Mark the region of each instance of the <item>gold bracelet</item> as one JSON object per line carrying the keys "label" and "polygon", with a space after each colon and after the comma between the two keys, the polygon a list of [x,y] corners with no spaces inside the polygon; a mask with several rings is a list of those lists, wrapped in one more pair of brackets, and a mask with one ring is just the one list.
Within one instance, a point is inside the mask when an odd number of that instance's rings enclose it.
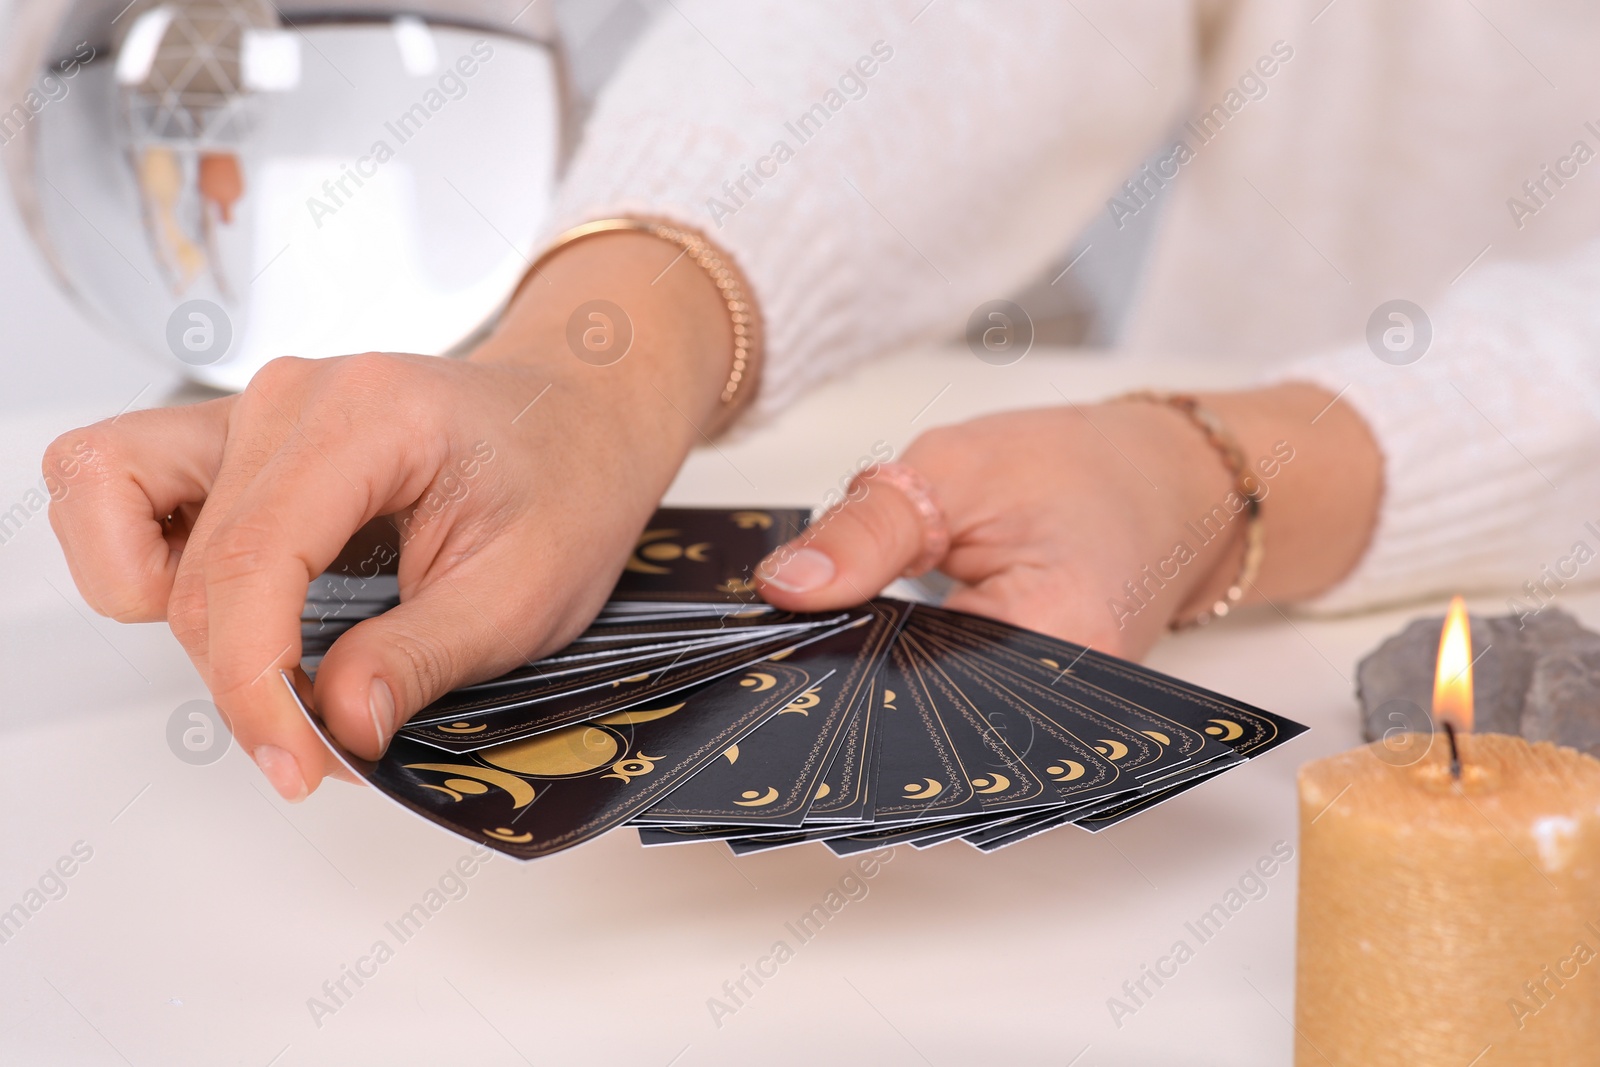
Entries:
{"label": "gold bracelet", "polygon": [[1150,402],[1169,406],[1186,417],[1205,437],[1208,444],[1219,454],[1233,479],[1235,491],[1246,503],[1245,551],[1238,574],[1223,596],[1193,618],[1182,622],[1182,608],[1169,625],[1175,631],[1200,626],[1227,615],[1242,599],[1248,586],[1253,585],[1261,569],[1265,550],[1260,483],[1250,472],[1243,449],[1220,416],[1205,406],[1193,395],[1138,391],[1122,395],[1118,400]]}
{"label": "gold bracelet", "polygon": [[754,303],[748,298],[746,285],[730,258],[702,235],[691,230],[655,220],[619,217],[590,222],[569,229],[556,237],[533,263],[513,294],[513,301],[531,276],[559,250],[578,241],[604,233],[622,231],[641,232],[676,245],[710,277],[726,305],[732,325],[734,350],[731,370],[719,396],[725,413],[715,428],[721,430],[731,418],[735,401],[754,393],[761,352],[761,321]]}

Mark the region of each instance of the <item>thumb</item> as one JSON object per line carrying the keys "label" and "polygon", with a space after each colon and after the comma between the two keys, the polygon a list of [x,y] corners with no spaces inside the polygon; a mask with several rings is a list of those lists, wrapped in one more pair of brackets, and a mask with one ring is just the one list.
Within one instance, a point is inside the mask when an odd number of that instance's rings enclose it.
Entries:
{"label": "thumb", "polygon": [[927,485],[912,469],[895,464],[882,466],[872,476],[858,479],[852,487],[853,497],[821,518],[798,537],[775,551],[755,570],[759,590],[767,601],[785,610],[820,611],[858,604],[875,595],[915,563],[919,573],[939,563],[948,539],[930,526],[944,527]]}
{"label": "thumb", "polygon": [[430,584],[411,598],[377,616],[358,623],[334,642],[318,669],[315,683],[316,705],[330,731],[351,751],[369,760],[378,758],[401,725],[423,708],[460,685],[499,674],[528,660],[536,648],[517,648],[507,633],[515,624],[496,625],[485,612],[495,600],[486,597],[486,605],[474,605],[471,581],[443,581]]}

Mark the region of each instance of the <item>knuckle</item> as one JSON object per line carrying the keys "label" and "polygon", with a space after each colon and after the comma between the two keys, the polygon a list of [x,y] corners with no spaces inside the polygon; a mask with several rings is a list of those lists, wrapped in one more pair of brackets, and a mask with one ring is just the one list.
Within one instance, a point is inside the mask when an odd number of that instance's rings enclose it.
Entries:
{"label": "knuckle", "polygon": [[293,385],[301,381],[314,361],[288,355],[270,360],[259,369],[252,378],[250,385],[270,389]]}
{"label": "knuckle", "polygon": [[400,657],[407,671],[407,685],[412,687],[417,707],[448,690],[454,671],[452,658],[447,648],[436,640],[409,633],[393,635],[391,646]]}
{"label": "knuckle", "polygon": [[354,385],[370,385],[384,382],[394,378],[400,362],[388,355],[378,352],[366,352],[342,357],[331,367],[336,378]]}
{"label": "knuckle", "polygon": [[207,623],[206,602],[203,588],[198,582],[188,581],[176,585],[167,605],[167,621],[173,634],[191,658],[199,659],[205,657],[207,652]]}
{"label": "knuckle", "polygon": [[163,614],[163,606],[159,592],[148,583],[142,583],[135,585],[123,585],[108,589],[97,589],[93,598],[85,598],[98,614],[122,623],[141,623],[159,620]]}
{"label": "knuckle", "polygon": [[41,471],[52,501],[59,501],[65,498],[71,484],[88,470],[102,466],[115,452],[113,441],[116,432],[105,424],[96,424],[71,431],[56,438],[46,449],[41,464]]}
{"label": "knuckle", "polygon": [[258,575],[267,567],[274,555],[275,535],[271,530],[252,522],[229,521],[216,528],[204,549],[203,566],[206,583],[228,583]]}
{"label": "knuckle", "polygon": [[293,357],[280,357],[270,361],[257,370],[244,390],[236,397],[230,422],[235,427],[254,427],[274,425],[286,416],[293,417],[293,409],[299,406],[292,398],[303,390],[308,370],[314,361]]}

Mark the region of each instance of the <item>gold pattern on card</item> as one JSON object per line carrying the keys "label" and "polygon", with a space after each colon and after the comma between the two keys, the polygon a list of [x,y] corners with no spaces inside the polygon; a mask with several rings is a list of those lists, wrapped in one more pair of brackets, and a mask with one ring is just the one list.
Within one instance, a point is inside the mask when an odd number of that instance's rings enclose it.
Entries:
{"label": "gold pattern on card", "polygon": [[485,834],[502,842],[518,844],[532,842],[532,836],[531,831],[519,834],[507,826],[491,829],[483,829]]}
{"label": "gold pattern on card", "polygon": [[897,698],[895,691],[886,688],[883,692],[883,707],[890,710],[895,710],[894,702]]}
{"label": "gold pattern on card", "polygon": [[435,727],[439,732],[454,735],[467,735],[479,733],[487,729],[487,724],[475,724],[465,721],[459,721],[445,725],[439,725]]}
{"label": "gold pattern on card", "polygon": [[779,791],[774,787],[770,787],[764,792],[754,789],[744,791],[741,795],[742,799],[733,801],[734,805],[749,807],[765,806],[776,801],[779,796]]}
{"label": "gold pattern on card", "polygon": [[446,793],[459,802],[464,794],[486,793],[486,788],[469,788],[478,783],[496,786],[505,791],[519,809],[534,801],[535,789],[524,780],[504,771],[472,765],[454,764],[406,764],[405,769],[415,771],[426,771],[450,775],[441,785],[423,784],[436,791]]}
{"label": "gold pattern on card", "polygon": [[707,562],[707,553],[715,546],[710,542],[699,542],[685,546],[666,539],[678,536],[680,531],[672,529],[646,530],[640,537],[634,552],[625,564],[625,570],[645,574],[668,574],[672,569],[659,565],[685,559],[694,562]]}
{"label": "gold pattern on card", "polygon": [[1243,736],[1244,730],[1239,724],[1230,720],[1220,719],[1212,719],[1208,722],[1215,724],[1204,729],[1207,734],[1219,738],[1225,742],[1236,740]]}
{"label": "gold pattern on card", "polygon": [[773,517],[768,513],[760,511],[744,510],[733,512],[729,517],[733,524],[742,529],[770,529],[773,524]]}
{"label": "gold pattern on card", "polygon": [[831,794],[831,787],[828,783],[824,782],[819,787],[814,797],[814,801],[823,799]]}
{"label": "gold pattern on card", "polygon": [[1039,661],[1052,669],[1060,670],[1060,663],[1052,658],[1044,657],[1039,657]]}
{"label": "gold pattern on card", "polygon": [[[732,595],[752,593],[756,591],[756,585],[749,580],[736,577],[729,577],[715,587],[718,591]],[[737,616],[732,617],[748,617],[748,613]]]}
{"label": "gold pattern on card", "polygon": [[739,684],[743,687],[749,688],[754,692],[763,692],[773,687],[777,681],[775,676],[766,672],[753,671],[742,679]]}
{"label": "gold pattern on card", "polygon": [[683,708],[685,703],[681,702],[667,707],[648,709],[632,709],[615,713],[592,720],[597,724],[618,726],[638,724],[666,717]]}
{"label": "gold pattern on card", "polygon": [[1046,773],[1052,776],[1053,780],[1061,782],[1071,781],[1081,777],[1086,771],[1082,764],[1072,760],[1064,760],[1057,764],[1046,767]]}
{"label": "gold pattern on card", "polygon": [[723,752],[722,756],[727,759],[730,765],[736,764],[740,754],[739,746],[735,743]]}
{"label": "gold pattern on card", "polygon": [[1000,792],[1010,787],[1011,781],[1005,776],[997,773],[989,776],[981,776],[971,780],[971,784],[977,793],[984,794],[992,794]]}
{"label": "gold pattern on card", "polygon": [[943,784],[932,778],[925,778],[923,782],[910,783],[903,787],[903,795],[909,799],[930,799],[940,794],[943,789]]}
{"label": "gold pattern on card", "polygon": [[1144,734],[1164,746],[1170,746],[1172,743],[1169,736],[1161,732],[1153,730],[1140,731]]}
{"label": "gold pattern on card", "polygon": [[809,709],[817,707],[821,702],[821,696],[818,688],[812,688],[802,694],[779,711],[778,714],[787,714],[791,713],[800,714],[808,717]]}
{"label": "gold pattern on card", "polygon": [[1128,749],[1125,743],[1110,739],[1100,739],[1101,744],[1094,745],[1095,751],[1113,761],[1122,760],[1128,753]]}
{"label": "gold pattern on card", "polygon": [[624,684],[634,684],[648,680],[652,675],[648,672],[642,673],[616,680],[611,683],[613,688],[617,688]]}
{"label": "gold pattern on card", "polygon": [[609,731],[585,724],[552,731],[529,738],[494,746],[477,753],[486,762],[517,774],[545,777],[561,777],[588,773],[610,764],[623,749],[616,735]]}
{"label": "gold pattern on card", "polygon": [[611,772],[601,777],[606,778],[615,778],[629,784],[633,778],[648,774],[654,770],[656,762],[662,757],[647,756],[640,749],[634,757],[618,761],[611,766]]}

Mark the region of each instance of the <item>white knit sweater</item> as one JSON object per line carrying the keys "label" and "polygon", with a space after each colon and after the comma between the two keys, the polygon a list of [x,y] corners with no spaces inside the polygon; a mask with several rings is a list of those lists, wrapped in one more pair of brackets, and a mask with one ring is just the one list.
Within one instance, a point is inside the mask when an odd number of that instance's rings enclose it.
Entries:
{"label": "white knit sweater", "polygon": [[[1339,611],[1447,591],[1503,590],[1536,607],[1523,585],[1600,577],[1600,530],[1600,158],[1600,63],[1600,9],[1563,0],[1007,0],[673,1],[603,95],[563,190],[556,226],[631,211],[670,216],[711,233],[746,269],[770,327],[762,406],[773,410],[822,377],[918,336],[949,335],[977,304],[1035,278],[1099,212],[1120,220],[1160,202],[1160,230],[1123,346],[1163,352],[1259,357],[1264,379],[1312,380],[1343,396],[1372,426],[1386,457],[1386,489],[1375,538],[1355,573],[1315,606]],[[1433,343],[1422,360],[1398,367],[1377,359],[1364,340],[1369,315],[1394,297],[1415,301],[1432,321]]]}

